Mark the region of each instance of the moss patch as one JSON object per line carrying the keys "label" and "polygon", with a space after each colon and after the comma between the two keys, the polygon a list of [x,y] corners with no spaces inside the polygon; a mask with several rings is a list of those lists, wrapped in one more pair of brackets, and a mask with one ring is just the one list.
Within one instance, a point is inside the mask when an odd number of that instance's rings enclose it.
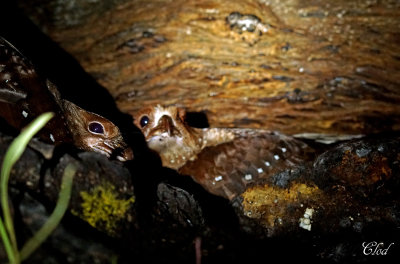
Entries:
{"label": "moss patch", "polygon": [[135,201],[135,197],[133,196],[128,199],[118,199],[118,194],[115,190],[115,186],[109,183],[104,183],[104,184],[97,186],[90,192],[82,191],[80,195],[83,201],[81,204],[82,213],[72,212],[80,217],[97,229],[103,230],[109,234],[115,234],[118,222],[124,219],[129,208]]}

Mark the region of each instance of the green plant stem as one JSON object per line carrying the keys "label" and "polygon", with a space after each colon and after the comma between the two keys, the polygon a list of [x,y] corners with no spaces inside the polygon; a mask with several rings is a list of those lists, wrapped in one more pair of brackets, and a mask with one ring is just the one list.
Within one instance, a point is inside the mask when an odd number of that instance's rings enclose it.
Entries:
{"label": "green plant stem", "polygon": [[[2,168],[0,176],[0,193],[1,205],[3,213],[5,230],[7,231],[9,240],[11,241],[12,250],[14,255],[12,258],[9,254],[8,256],[11,263],[19,263],[19,256],[17,243],[12,219],[9,206],[8,199],[8,183],[11,170],[13,166],[21,156],[30,140],[34,135],[55,115],[52,113],[45,113],[40,116],[26,127],[17,138],[14,139],[4,157]],[[3,241],[7,241],[7,239],[1,234]],[[9,246],[5,244],[6,248]],[[9,253],[7,250],[7,254]]]}
{"label": "green plant stem", "polygon": [[15,257],[15,252],[14,252],[6,230],[3,222],[1,218],[0,219],[0,235],[2,238],[4,246],[5,249],[10,263],[12,264],[17,263]]}
{"label": "green plant stem", "polygon": [[61,220],[66,210],[67,210],[71,194],[73,179],[77,168],[73,163],[67,165],[63,175],[61,188],[56,206],[53,212],[49,218],[40,230],[29,240],[26,243],[23,247],[20,252],[20,257],[22,261],[26,259],[29,255],[39,247],[43,242],[53,231],[57,226]]}

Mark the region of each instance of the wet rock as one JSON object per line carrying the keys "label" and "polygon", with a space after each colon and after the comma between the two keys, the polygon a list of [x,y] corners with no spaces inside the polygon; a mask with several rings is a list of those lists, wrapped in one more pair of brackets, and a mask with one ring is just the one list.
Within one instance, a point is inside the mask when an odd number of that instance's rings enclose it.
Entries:
{"label": "wet rock", "polygon": [[129,230],[136,218],[135,213],[135,195],[130,172],[122,166],[122,163],[115,161],[110,161],[106,156],[96,153],[84,152],[78,154],[78,160],[66,154],[62,157],[52,173],[46,173],[44,180],[45,192],[49,199],[54,201],[58,195],[59,189],[53,186],[60,186],[60,182],[65,167],[70,163],[78,164],[78,169],[74,179],[74,190],[71,197],[70,206],[73,214],[81,218],[95,228],[104,232],[112,236],[123,236],[123,230]]}
{"label": "wet rock", "polygon": [[[375,138],[367,138],[347,143],[342,144],[324,153],[315,161],[314,166],[313,176],[317,185],[326,190],[332,190],[333,186],[344,188],[359,199],[377,203],[382,202],[379,197],[385,197],[385,199],[397,197],[395,189],[400,185],[400,142],[398,137],[389,137],[382,135]],[[383,148],[387,151],[382,152]]]}
{"label": "wet rock", "polygon": [[165,183],[160,183],[157,190],[158,202],[158,206],[160,213],[164,217],[168,215],[173,218],[175,222],[180,224],[183,227],[201,227],[204,223],[204,219],[200,205],[198,203],[193,196],[185,190],[181,188]]}
{"label": "wet rock", "polygon": [[[237,209],[244,228],[248,232],[263,236],[278,237],[286,234],[301,235],[305,230],[315,234],[338,233],[347,230],[357,233],[361,233],[372,226],[394,228],[400,223],[399,212],[400,198],[397,191],[400,185],[400,142],[397,136],[387,137],[363,138],[341,144],[327,151],[319,156],[311,167],[301,170],[278,173],[268,182],[259,183],[247,189],[234,204]],[[384,154],[381,149],[388,149]]]}
{"label": "wet rock", "polygon": [[[78,227],[74,232],[70,227],[60,224],[39,249],[35,251],[28,261],[30,263],[40,263],[47,264],[64,262],[65,263],[110,263],[118,252],[99,239],[95,239],[89,236],[82,236],[83,232],[79,232]],[[33,234],[39,230],[48,219],[50,212],[39,202],[28,194],[25,193],[19,204],[19,210],[23,226],[18,226],[19,241],[23,238],[28,239],[33,236]]]}

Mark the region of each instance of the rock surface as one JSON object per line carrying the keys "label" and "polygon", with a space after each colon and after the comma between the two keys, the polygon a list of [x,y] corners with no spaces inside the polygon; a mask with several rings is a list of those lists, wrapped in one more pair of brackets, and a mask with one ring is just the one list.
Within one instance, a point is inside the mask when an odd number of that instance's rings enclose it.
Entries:
{"label": "rock surface", "polygon": [[[20,11],[8,14],[8,8],[0,8],[0,32],[19,40],[18,47],[43,70],[59,81],[61,93],[68,99],[105,116],[119,116],[114,106],[114,99],[122,112],[131,113],[144,106],[156,103],[183,105],[190,111],[205,113],[211,127],[239,127],[262,128],[293,134],[311,132],[318,133],[369,134],[377,132],[400,130],[400,92],[399,3],[395,1],[257,1],[253,0],[211,1],[142,1],[124,0],[102,1],[85,0],[63,1],[45,0],[17,1]],[[358,263],[376,260],[387,262],[398,256],[398,249],[389,250],[388,256],[367,256],[363,254],[361,243],[376,241],[399,244],[399,153],[398,136],[381,135],[378,139],[363,138],[334,147],[318,157],[313,166],[278,173],[268,181],[258,183],[251,187],[232,203],[209,194],[189,179],[160,167],[159,160],[135,154],[136,161],[122,165],[97,154],[81,153],[59,150],[52,161],[29,148],[14,171],[11,183],[17,199],[20,192],[27,192],[37,201],[51,209],[58,192],[59,178],[66,163],[73,161],[80,164],[71,205],[72,213],[62,222],[67,230],[50,239],[44,248],[32,257],[32,263],[54,263],[54,259],[68,263],[111,263],[116,255],[119,263],[130,263],[134,261],[188,263],[195,261],[195,246],[201,241],[201,256],[204,263],[247,263],[259,261],[260,257],[268,261],[304,260],[309,262]],[[132,202],[121,220],[99,218],[84,209],[97,208],[92,195],[99,196],[104,203],[109,197]],[[97,251],[86,247],[78,254],[62,243],[67,238],[67,244],[96,242]],[[46,38],[47,35],[69,53],[53,53],[61,50]],[[9,143],[0,136],[0,149],[3,154]],[[42,34],[26,20],[26,16],[36,23]],[[119,208],[127,208],[125,203],[117,203]],[[120,126],[127,120],[116,120]],[[71,61],[70,53],[79,63]],[[26,22],[20,28],[17,22]]]}
{"label": "rock surface", "polygon": [[177,104],[187,107],[189,111],[202,111],[206,113],[211,127],[247,127],[277,130],[288,134],[314,132],[356,134],[400,129],[399,57],[399,3],[395,1],[278,1],[234,0],[229,2],[216,0],[186,1],[132,1],[126,0],[101,2],[82,0],[65,3],[54,1],[35,0],[37,1],[19,1],[26,14],[49,36],[77,59],[84,69],[109,91],[116,100],[120,110],[127,113],[135,112],[138,108],[154,103]]}

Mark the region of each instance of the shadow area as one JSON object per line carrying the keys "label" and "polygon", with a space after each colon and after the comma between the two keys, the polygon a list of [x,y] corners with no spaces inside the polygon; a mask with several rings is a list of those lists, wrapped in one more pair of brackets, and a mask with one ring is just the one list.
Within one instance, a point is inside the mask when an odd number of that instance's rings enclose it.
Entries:
{"label": "shadow area", "polygon": [[14,45],[35,67],[43,77],[47,78],[57,86],[63,99],[71,101],[84,109],[98,114],[107,118],[116,124],[120,129],[128,144],[135,147],[134,152],[143,150],[146,145],[140,130],[133,125],[132,117],[119,111],[111,94],[83,69],[76,59],[75,59],[47,36],[28,18],[22,12],[14,1],[7,0],[2,2],[0,10],[0,35]]}

